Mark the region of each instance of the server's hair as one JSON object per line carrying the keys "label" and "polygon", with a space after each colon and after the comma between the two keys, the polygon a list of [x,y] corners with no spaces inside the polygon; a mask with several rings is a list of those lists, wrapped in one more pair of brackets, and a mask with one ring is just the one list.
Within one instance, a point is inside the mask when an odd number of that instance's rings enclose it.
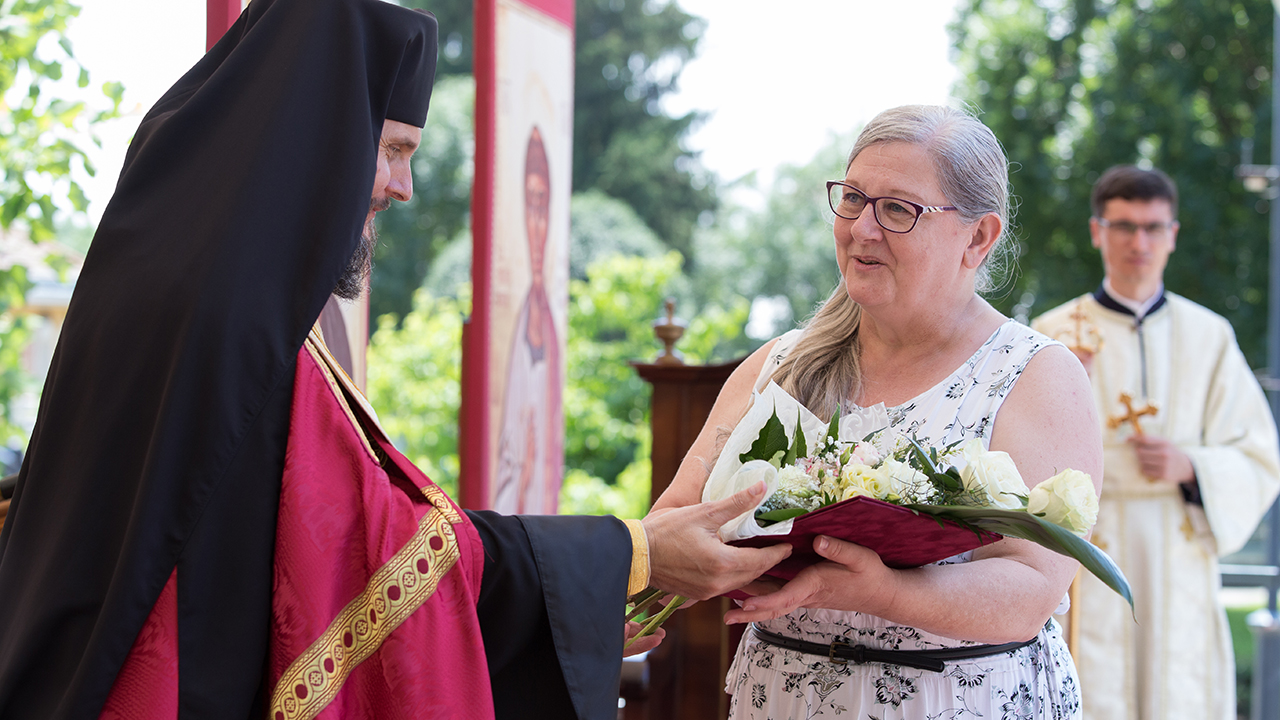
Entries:
{"label": "server's hair", "polygon": [[1094,217],[1100,218],[1108,201],[1114,199],[1148,201],[1159,199],[1168,200],[1176,217],[1178,205],[1178,195],[1176,185],[1170,177],[1158,169],[1145,170],[1132,165],[1118,165],[1107,169],[1093,187],[1091,194],[1091,208]]}

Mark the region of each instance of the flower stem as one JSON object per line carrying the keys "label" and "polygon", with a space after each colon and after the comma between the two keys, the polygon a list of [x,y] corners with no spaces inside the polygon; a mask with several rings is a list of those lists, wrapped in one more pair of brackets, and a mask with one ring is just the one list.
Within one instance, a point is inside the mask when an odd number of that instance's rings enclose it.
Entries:
{"label": "flower stem", "polygon": [[634,619],[646,610],[661,598],[665,593],[655,588],[647,588],[647,589],[635,595],[630,599],[633,609],[626,615],[625,620],[630,621]]}
{"label": "flower stem", "polygon": [[648,620],[646,624],[638,634],[629,640],[626,646],[628,647],[637,640],[652,634],[669,618],[672,613],[686,602],[687,598],[683,596],[675,595],[662,611]]}

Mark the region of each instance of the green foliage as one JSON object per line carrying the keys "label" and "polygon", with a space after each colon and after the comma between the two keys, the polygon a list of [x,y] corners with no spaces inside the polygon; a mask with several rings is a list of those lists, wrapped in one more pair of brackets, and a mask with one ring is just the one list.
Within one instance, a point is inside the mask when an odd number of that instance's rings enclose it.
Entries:
{"label": "green foliage", "polygon": [[1247,616],[1263,606],[1252,604],[1238,607],[1228,606],[1226,612],[1232,641],[1236,675],[1237,713],[1239,717],[1250,717],[1254,656],[1254,637],[1247,623]]}
{"label": "green foliage", "polygon": [[648,513],[652,473],[650,460],[651,446],[651,436],[647,425],[642,425],[636,434],[639,441],[634,460],[620,473],[612,484],[576,468],[570,469],[566,472],[561,491],[559,513],[564,514],[602,515],[608,514],[623,518],[641,518]]}
{"label": "green foliage", "polygon": [[569,361],[564,399],[566,413],[566,471],[577,469],[611,483],[635,459],[649,405],[649,388],[628,364],[632,361],[654,357],[655,344],[651,326],[669,283],[678,275],[682,259],[674,252],[655,259],[618,256],[603,258],[590,267],[587,281],[571,281],[567,357]]}
{"label": "green foliage", "polygon": [[391,208],[379,215],[380,240],[376,251],[370,300],[371,317],[379,317],[390,312],[401,317],[411,310],[415,291],[421,286],[431,266],[449,241],[467,234],[474,151],[474,83],[470,76],[450,76],[438,81],[433,92],[429,119],[422,133],[422,142],[412,161],[414,196],[408,203],[393,203]]}
{"label": "green foliage", "polygon": [[573,195],[571,203],[570,250],[570,277],[584,281],[587,277],[587,269],[595,260],[612,255],[651,257],[663,255],[667,250],[661,241],[630,206],[595,189]]}
{"label": "green foliage", "polygon": [[91,176],[96,172],[78,143],[94,123],[116,116],[124,88],[118,83],[106,83],[101,90],[111,103],[108,109],[91,110],[85,102],[51,97],[45,91],[49,84],[62,79],[65,73],[76,72],[80,88],[89,85],[89,72],[75,61],[65,32],[68,20],[79,14],[79,7],[68,0],[0,0],[0,76],[0,167],[4,172],[0,185],[0,228],[6,229],[19,220],[28,227],[33,240],[40,241],[53,237],[55,210],[85,211],[87,204],[82,188],[70,177],[74,163],[82,165]]}
{"label": "green foliage", "polygon": [[[22,355],[30,336],[30,330],[26,317],[12,313],[0,313],[0,446],[21,447],[25,445],[25,430],[14,423],[13,410],[14,401],[32,386],[34,380],[23,370]],[[25,284],[25,275],[20,267],[15,269],[19,278],[8,286],[12,289]],[[1,465],[0,474],[4,474]]]}
{"label": "green foliage", "polygon": [[[0,219],[0,232],[19,226],[36,242],[48,240],[55,236],[55,222],[62,216],[82,215],[88,205],[83,190],[71,175],[78,166],[91,176],[96,172],[81,146],[84,137],[97,144],[92,125],[117,115],[124,88],[118,83],[107,83],[101,88],[107,102],[103,108],[54,96],[48,86],[73,74],[80,89],[89,86],[89,72],[75,60],[65,32],[69,20],[79,14],[80,7],[67,0],[0,0]],[[21,370],[21,351],[28,337],[25,322],[12,314],[13,308],[22,304],[30,284],[22,266],[0,267],[0,443],[24,440],[21,430],[12,424],[12,401],[27,388],[30,381]]]}
{"label": "green foliage", "polygon": [[[668,248],[675,248],[691,259],[693,233],[704,213],[716,208],[715,180],[681,144],[700,116],[694,112],[675,119],[662,114],[659,100],[674,89],[683,66],[695,53],[702,22],[683,12],[673,0],[579,0],[576,5],[573,188],[575,194],[595,190],[625,202]],[[446,259],[445,250],[468,224],[473,89],[462,101],[461,83],[472,89],[473,3],[467,0],[408,0],[403,5],[431,10],[438,18],[441,36],[440,81],[436,89],[423,143],[414,164],[416,198],[402,209],[385,211],[373,278],[373,315],[408,312],[413,291],[421,284],[435,262],[460,259],[458,251]]]}
{"label": "green foliage", "polygon": [[[794,463],[796,456],[788,451],[788,440],[786,436],[786,431],[779,418],[776,409],[761,429],[756,439],[747,451],[739,455],[740,462],[744,463],[754,460],[774,461],[778,456],[782,456],[782,463],[787,464]],[[797,437],[803,437],[802,432],[797,424]]]}
{"label": "green foliage", "polygon": [[1266,204],[1244,190],[1234,174],[1243,138],[1256,138],[1257,158],[1269,157],[1271,33],[1273,7],[1265,0],[1212,0],[1191,4],[1162,0],[1069,0],[1051,3],[1034,0],[966,0],[953,27],[961,79],[957,92],[977,107],[1016,164],[1012,179],[1018,196],[1023,275],[1001,305],[1034,305],[1033,315],[1097,286],[1102,276],[1101,260],[1090,246],[1088,227],[1090,187],[1104,169],[1119,162],[1156,166],[1170,174],[1179,185],[1181,233],[1165,277],[1168,287],[1229,317],[1252,364],[1260,365],[1264,355],[1267,237]]}
{"label": "green foliage", "polygon": [[779,335],[810,315],[819,303],[827,298],[840,279],[834,252],[831,215],[824,196],[825,181],[844,178],[845,160],[854,140],[849,136],[832,136],[808,164],[781,166],[760,210],[731,205],[724,207],[716,226],[698,236],[694,291],[700,302],[723,303],[736,296],[750,298],[769,296],[785,298],[792,315],[776,323],[770,335]]}
{"label": "green foliage", "polygon": [[[670,284],[680,279],[681,257],[673,252],[651,258],[615,255],[599,259],[589,267],[586,280],[571,280],[566,385],[564,400],[566,423],[566,474],[561,498],[566,512],[608,512],[625,517],[641,517],[648,508],[650,474],[649,389],[629,363],[653,358],[658,348],[650,328]],[[456,493],[458,476],[457,413],[460,402],[460,346],[462,319],[469,310],[470,292],[465,286],[460,298],[440,297],[425,288],[416,293],[414,308],[398,326],[394,315],[381,316],[370,344],[368,394],[386,430],[401,451],[448,491]],[[690,362],[705,362],[723,339],[736,337],[746,319],[747,305],[742,300],[727,309],[705,307],[680,344]]]}
{"label": "green foliage", "polygon": [[434,296],[424,288],[415,295],[413,310],[405,316],[399,328],[393,315],[381,316],[368,349],[368,397],[380,416],[381,423],[399,450],[453,497],[457,497],[459,465],[457,412],[461,402],[460,383],[462,319],[470,310],[469,290],[462,299]]}
{"label": "green foliage", "polygon": [[716,208],[715,180],[699,165],[695,154],[681,148],[681,142],[702,116],[695,112],[674,119],[661,113],[661,98],[676,88],[683,65],[695,55],[704,22],[682,11],[674,0],[579,0],[576,5],[576,27],[574,191],[596,188],[631,205],[663,241],[692,260],[692,235],[702,213]]}

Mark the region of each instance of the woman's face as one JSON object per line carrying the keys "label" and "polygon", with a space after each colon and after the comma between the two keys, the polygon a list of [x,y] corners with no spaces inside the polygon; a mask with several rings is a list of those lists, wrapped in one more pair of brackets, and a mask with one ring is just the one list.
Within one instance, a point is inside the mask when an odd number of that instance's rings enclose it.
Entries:
{"label": "woman's face", "polygon": [[[868,206],[854,221],[835,216],[834,231],[837,260],[849,297],[868,309],[889,306],[906,309],[935,302],[938,297],[947,297],[966,280],[972,292],[973,271],[964,267],[965,251],[973,236],[973,226],[965,223],[955,211],[921,214],[910,233],[892,233],[877,224],[872,207]],[[903,142],[876,143],[863,150],[848,168],[844,181],[872,197],[892,196],[926,206],[945,206],[951,204],[942,192],[929,155],[919,146]]]}

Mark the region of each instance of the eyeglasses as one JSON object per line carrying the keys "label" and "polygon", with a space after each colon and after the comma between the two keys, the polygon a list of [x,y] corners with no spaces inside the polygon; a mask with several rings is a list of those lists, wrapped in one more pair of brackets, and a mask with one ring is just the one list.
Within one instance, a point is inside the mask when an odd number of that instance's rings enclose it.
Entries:
{"label": "eyeglasses", "polygon": [[1139,230],[1145,231],[1148,237],[1154,240],[1163,240],[1168,238],[1173,228],[1177,226],[1176,221],[1139,224],[1126,221],[1110,221],[1104,218],[1096,218],[1098,225],[1122,237],[1131,238],[1135,236]]}
{"label": "eyeglasses", "polygon": [[839,217],[851,220],[857,219],[869,203],[872,207],[874,217],[878,224],[886,230],[896,233],[906,233],[912,230],[921,215],[928,213],[959,210],[952,206],[925,206],[903,199],[891,197],[870,197],[853,186],[837,181],[827,181],[829,205],[832,211]]}

